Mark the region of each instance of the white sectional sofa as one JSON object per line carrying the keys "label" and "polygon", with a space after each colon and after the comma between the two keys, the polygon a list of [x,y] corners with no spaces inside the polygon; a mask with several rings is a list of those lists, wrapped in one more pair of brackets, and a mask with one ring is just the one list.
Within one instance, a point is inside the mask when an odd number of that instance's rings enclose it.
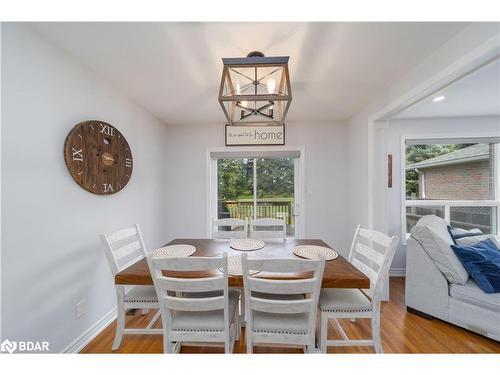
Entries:
{"label": "white sectional sofa", "polygon": [[412,231],[412,235],[407,241],[406,290],[406,304],[409,312],[437,318],[467,329],[496,340],[500,342],[500,293],[492,294],[485,294],[468,275],[449,246],[453,241],[446,228],[446,222],[442,219],[435,216],[426,216],[420,220]]}

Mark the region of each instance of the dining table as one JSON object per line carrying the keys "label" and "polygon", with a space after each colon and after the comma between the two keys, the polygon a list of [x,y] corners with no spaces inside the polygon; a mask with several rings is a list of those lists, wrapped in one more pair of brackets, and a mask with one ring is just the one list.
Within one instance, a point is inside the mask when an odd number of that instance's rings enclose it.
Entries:
{"label": "dining table", "polygon": [[[339,253],[337,258],[326,261],[322,282],[322,288],[345,288],[366,289],[370,288],[370,280]],[[301,259],[292,252],[297,245],[312,245],[332,248],[321,239],[287,239],[286,241],[272,240],[265,240],[265,246],[259,250],[245,251],[249,256],[261,258],[276,258],[280,259],[287,258]],[[227,252],[229,257],[242,254],[244,252],[230,248],[230,241],[214,239],[197,239],[179,238],[171,241],[165,245],[185,244],[195,246],[196,252],[191,256],[215,257]],[[115,283],[121,285],[154,285],[146,258],[143,258],[115,275]],[[261,272],[253,277],[273,279],[301,279],[311,277],[310,273],[281,273],[277,274],[266,272]],[[198,272],[180,271],[167,271],[164,276],[186,278],[215,276],[219,270]],[[229,274],[228,281],[230,287],[243,287],[243,276]]]}

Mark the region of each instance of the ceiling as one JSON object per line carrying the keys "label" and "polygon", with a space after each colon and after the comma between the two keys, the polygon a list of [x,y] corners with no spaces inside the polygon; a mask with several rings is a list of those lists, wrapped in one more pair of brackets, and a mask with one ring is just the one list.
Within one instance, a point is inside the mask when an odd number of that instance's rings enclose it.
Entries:
{"label": "ceiling", "polygon": [[[392,118],[399,119],[418,118],[441,117],[487,116],[494,115],[500,115],[500,59],[495,60],[436,93],[401,112]],[[445,99],[435,103],[433,99],[444,95]]]}
{"label": "ceiling", "polygon": [[225,118],[216,98],[222,70],[222,57],[241,57],[254,50],[260,50],[268,56],[289,55],[293,99],[288,116],[288,121],[319,121],[348,119],[383,90],[396,81],[469,24],[466,23],[32,23],[32,27],[159,118],[171,125],[224,122]]}

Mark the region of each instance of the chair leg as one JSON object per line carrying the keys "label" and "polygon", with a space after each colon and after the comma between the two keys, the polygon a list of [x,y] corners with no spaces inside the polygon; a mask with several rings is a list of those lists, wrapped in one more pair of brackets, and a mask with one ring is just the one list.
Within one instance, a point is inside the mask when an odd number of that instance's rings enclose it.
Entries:
{"label": "chair leg", "polygon": [[328,323],[328,316],[326,312],[321,312],[320,334],[320,349],[321,353],[327,353],[327,343]]}
{"label": "chair leg", "polygon": [[232,348],[231,341],[232,343],[231,336],[230,328],[229,326],[227,333],[226,332],[226,337],[224,341],[224,344],[225,354],[228,354],[232,352]]}
{"label": "chair leg", "polygon": [[179,354],[181,350],[182,346],[182,342],[175,342],[177,343],[171,345],[173,345],[173,351],[175,354]]}
{"label": "chair leg", "polygon": [[240,317],[238,316],[236,317],[235,328],[236,329],[235,336],[235,341],[239,341],[240,339],[241,330]]}
{"label": "chair leg", "polygon": [[381,341],[380,330],[380,309],[379,311],[375,311],[372,316],[371,322],[372,330],[372,336],[374,344],[375,352],[378,353],[383,353],[383,349]]}
{"label": "chair leg", "polygon": [[247,326],[246,329],[246,340],[247,352],[248,354],[252,354],[253,352],[253,345],[251,332],[249,330],[250,327]]}
{"label": "chair leg", "polygon": [[306,346],[307,352],[307,353],[311,354],[312,353],[317,353],[315,342],[315,338],[313,334],[312,336],[309,345]]}
{"label": "chair leg", "polygon": [[122,340],[124,328],[125,328],[125,309],[123,303],[119,302],[117,306],[117,321],[114,341],[112,347],[112,351],[119,349]]}
{"label": "chair leg", "polygon": [[[174,353],[174,344],[164,336],[163,345],[164,343],[164,353],[166,353],[170,354]],[[180,343],[177,343],[177,345],[180,345]]]}
{"label": "chair leg", "polygon": [[246,323],[245,318],[246,320],[245,313],[245,309],[246,309],[245,305],[245,301],[244,288],[240,288],[240,314],[239,318],[240,322],[240,325],[244,327]]}

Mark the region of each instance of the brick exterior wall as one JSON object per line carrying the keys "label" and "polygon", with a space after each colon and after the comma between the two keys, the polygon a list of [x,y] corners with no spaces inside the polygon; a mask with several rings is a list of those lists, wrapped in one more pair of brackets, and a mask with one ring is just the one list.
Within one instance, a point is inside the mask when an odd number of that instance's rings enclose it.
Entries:
{"label": "brick exterior wall", "polygon": [[470,200],[494,199],[493,194],[493,151],[490,147],[490,160],[449,165],[432,168],[426,168],[419,171],[424,175],[419,177],[424,178],[425,190],[425,199]]}

